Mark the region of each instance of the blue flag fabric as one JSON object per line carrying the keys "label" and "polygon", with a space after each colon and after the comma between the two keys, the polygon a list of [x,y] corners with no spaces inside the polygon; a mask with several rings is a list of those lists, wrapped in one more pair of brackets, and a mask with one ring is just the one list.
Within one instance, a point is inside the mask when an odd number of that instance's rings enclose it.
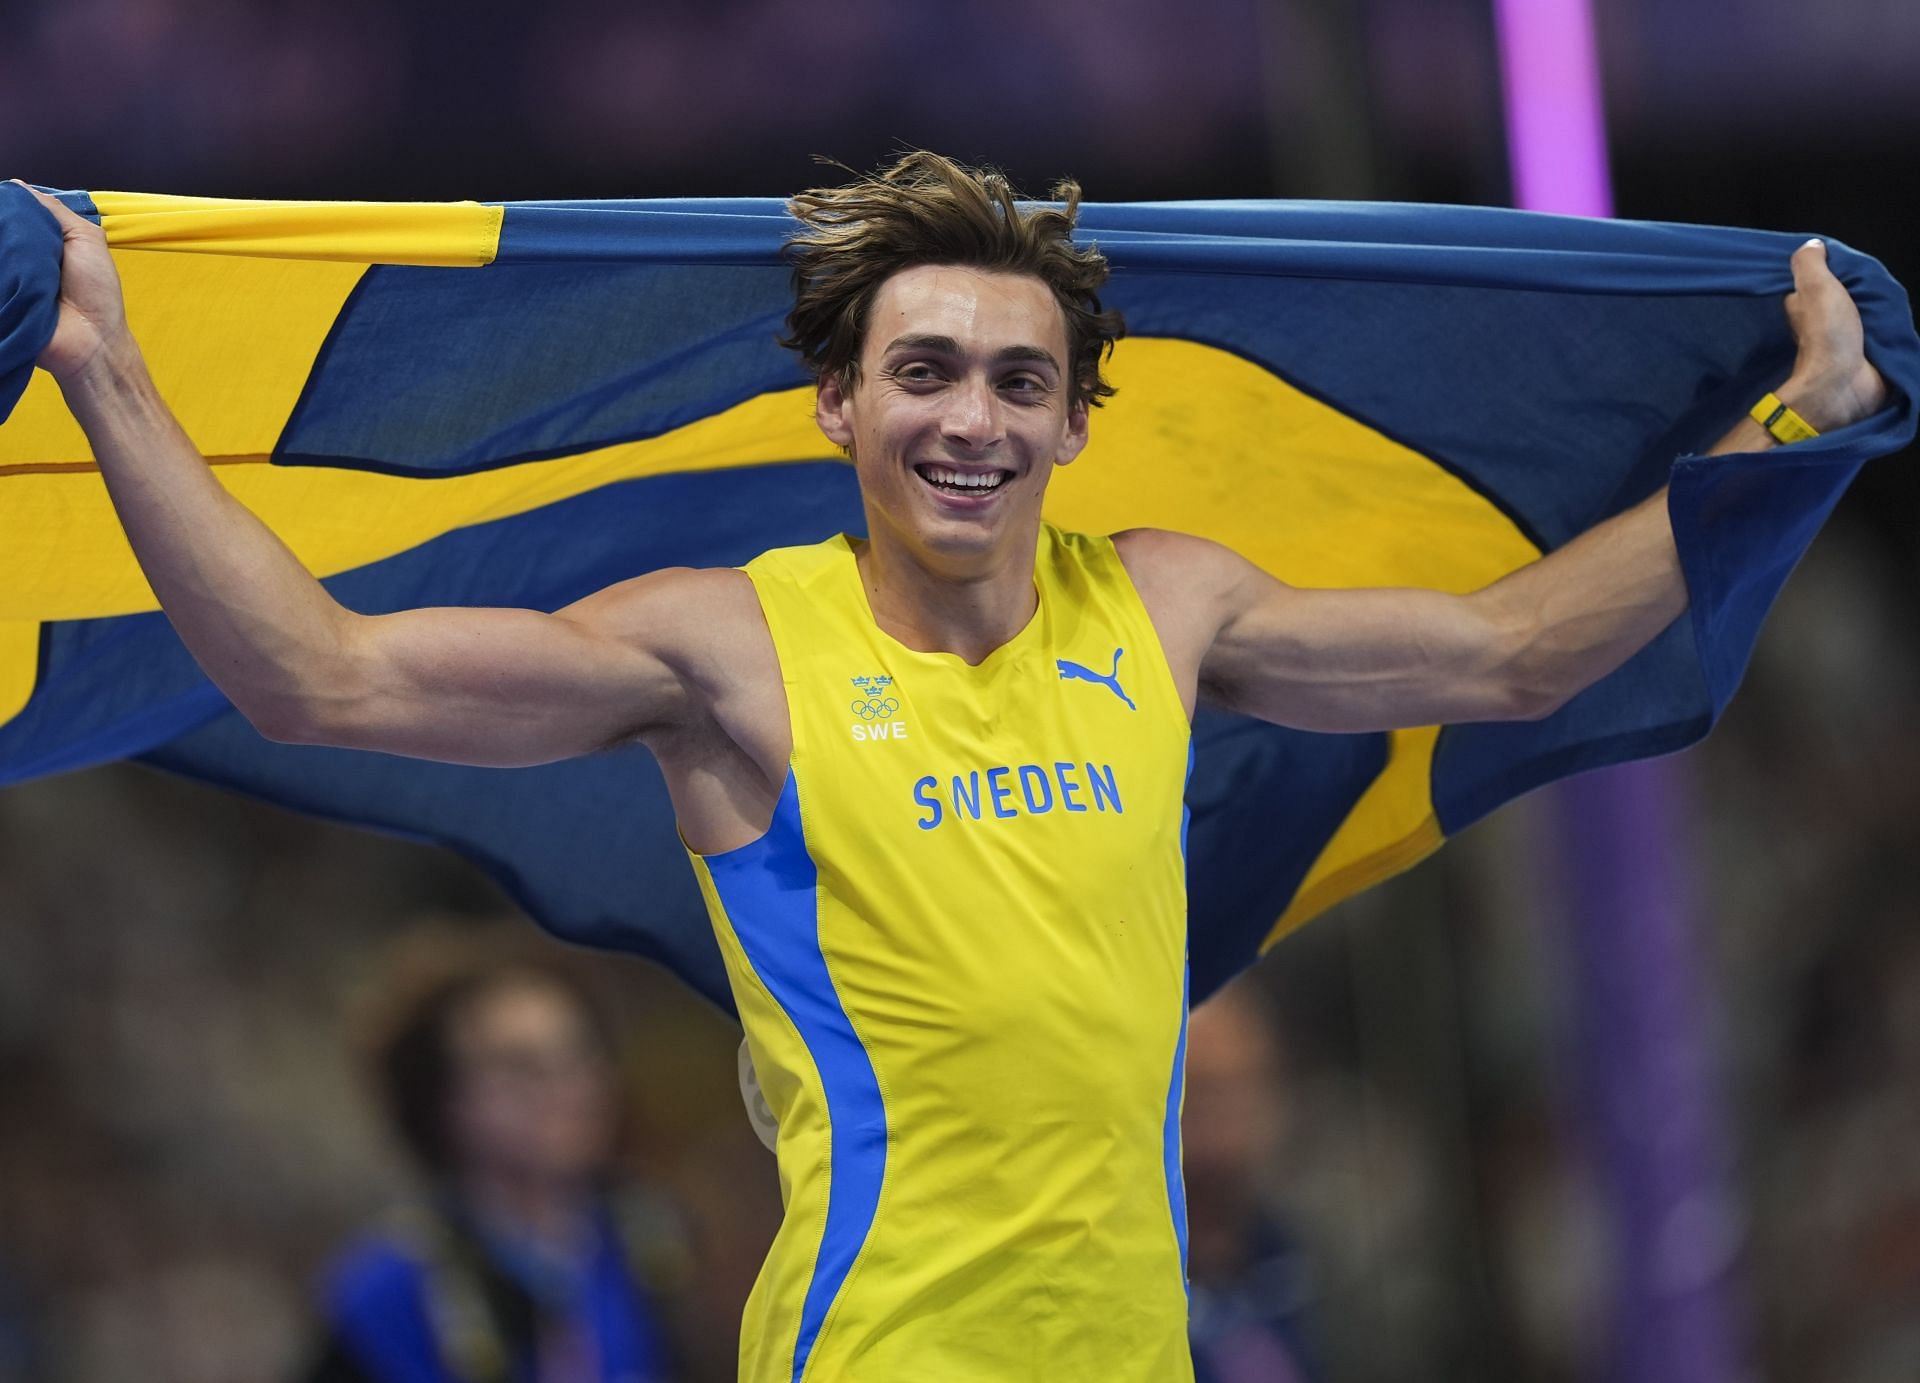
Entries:
{"label": "blue flag fabric", "polygon": [[[1049,517],[1092,532],[1150,523],[1219,538],[1295,584],[1478,588],[1670,483],[1669,506],[1691,597],[1689,616],[1549,719],[1345,736],[1311,734],[1203,710],[1189,792],[1192,992],[1196,1002],[1321,908],[1412,863],[1497,805],[1558,776],[1684,746],[1706,733],[1738,684],[1771,600],[1860,465],[1913,437],[1920,354],[1905,293],[1875,260],[1829,240],[1829,262],[1860,304],[1871,358],[1893,387],[1888,408],[1851,428],[1757,456],[1696,456],[1788,371],[1794,350],[1781,307],[1798,236],[1469,208],[1283,201],[1084,205],[1078,238],[1099,244],[1115,270],[1104,297],[1129,323],[1109,371],[1120,392],[1093,420],[1093,444],[1050,490]],[[790,291],[779,248],[795,225],[775,199],[419,204],[229,202],[147,194],[60,192],[65,204],[104,225],[126,288],[130,321],[169,402],[222,481],[271,525],[346,606],[370,613],[437,604],[554,607],[662,565],[738,565],[766,548],[864,528],[853,474],[811,425],[811,383],[776,342]],[[51,381],[30,368],[53,329],[60,243],[51,218],[18,187],[0,186],[0,415],[0,656],[0,785],[126,757],[323,816],[449,845],[477,861],[556,934],[656,957],[725,1007],[726,983],[655,766],[637,747],[525,770],[477,769],[263,740],[202,675],[159,612],[120,535],[91,455]]]}

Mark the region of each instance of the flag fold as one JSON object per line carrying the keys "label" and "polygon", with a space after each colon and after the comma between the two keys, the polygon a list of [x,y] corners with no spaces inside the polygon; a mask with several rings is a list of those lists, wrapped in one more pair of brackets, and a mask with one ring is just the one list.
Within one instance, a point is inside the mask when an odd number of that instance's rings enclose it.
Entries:
{"label": "flag fold", "polygon": [[[1861,464],[1913,438],[1920,355],[1906,294],[1877,261],[1829,239],[1829,262],[1861,307],[1869,356],[1892,386],[1889,407],[1852,427],[1761,455],[1699,456],[1790,368],[1794,346],[1781,307],[1799,237],[1755,231],[1416,205],[1220,201],[1082,206],[1078,239],[1099,244],[1114,268],[1104,297],[1129,323],[1108,371],[1119,392],[1094,418],[1089,449],[1053,480],[1047,514],[1063,526],[1102,533],[1143,523],[1208,535],[1299,586],[1410,585],[1465,592],[1483,586],[1672,482],[1668,502],[1690,594],[1690,612],[1623,667],[1544,720],[1334,737],[1202,711],[1189,793],[1192,990],[1196,1002],[1314,912],[1414,862],[1499,804],[1559,776],[1684,746],[1706,733],[1739,683],[1770,602]],[[764,549],[864,529],[853,473],[812,424],[811,380],[777,343],[790,288],[779,247],[795,226],[777,199],[465,203],[300,203],[58,191],[66,205],[103,225],[123,280],[129,320],[163,394],[221,481],[274,529],[343,604],[367,614],[435,604],[554,607],[662,565],[738,565]],[[725,979],[655,765],[639,748],[522,770],[479,769],[264,740],[201,673],[160,612],[119,528],[89,448],[50,377],[31,369],[57,314],[60,238],[52,218],[19,186],[0,188],[0,785],[129,757],[318,815],[448,845],[483,865],[545,926],[570,939],[652,955],[723,1006]]]}

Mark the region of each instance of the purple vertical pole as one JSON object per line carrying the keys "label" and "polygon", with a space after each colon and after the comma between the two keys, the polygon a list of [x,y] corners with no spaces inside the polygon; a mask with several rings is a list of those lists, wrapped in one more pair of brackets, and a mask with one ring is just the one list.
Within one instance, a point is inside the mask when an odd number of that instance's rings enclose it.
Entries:
{"label": "purple vertical pole", "polygon": [[1579,1096],[1577,1132],[1608,1215],[1611,1298],[1598,1315],[1607,1352],[1597,1375],[1609,1383],[1724,1383],[1742,1377],[1726,1292],[1741,1231],[1724,1168],[1724,1142],[1696,953],[1687,863],[1690,811],[1683,761],[1665,759],[1617,766],[1563,783],[1551,792],[1559,860]]}
{"label": "purple vertical pole", "polygon": [[1496,24],[1499,38],[1513,199],[1520,208],[1586,216],[1611,216],[1612,208],[1598,65],[1588,0],[1495,0]]}
{"label": "purple vertical pole", "polygon": [[[1619,766],[1562,783],[1553,793],[1568,933],[1582,1138],[1612,1228],[1610,1299],[1600,1317],[1608,1350],[1599,1375],[1610,1383],[1727,1383],[1742,1376],[1726,1290],[1738,1231],[1724,1172],[1724,1141],[1694,945],[1688,863],[1689,796],[1683,762],[1665,759]],[[1605,217],[1612,212],[1595,42],[1587,0],[1495,0],[1515,202],[1526,209]]]}

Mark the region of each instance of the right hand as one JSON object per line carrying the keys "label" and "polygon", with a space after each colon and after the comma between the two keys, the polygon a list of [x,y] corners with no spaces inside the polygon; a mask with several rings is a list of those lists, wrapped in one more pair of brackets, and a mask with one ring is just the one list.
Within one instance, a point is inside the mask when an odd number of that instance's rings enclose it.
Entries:
{"label": "right hand", "polygon": [[26,185],[20,179],[9,179],[33,195],[55,217],[64,239],[58,320],[52,339],[35,361],[64,385],[77,378],[128,335],[119,278],[102,229],[50,196]]}

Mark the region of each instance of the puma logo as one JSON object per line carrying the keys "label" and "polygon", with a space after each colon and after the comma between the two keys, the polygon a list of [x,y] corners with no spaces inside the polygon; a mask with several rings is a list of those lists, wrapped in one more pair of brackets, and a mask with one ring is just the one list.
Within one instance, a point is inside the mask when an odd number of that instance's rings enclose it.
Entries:
{"label": "puma logo", "polygon": [[1124,648],[1116,648],[1113,658],[1113,671],[1109,674],[1103,675],[1076,662],[1065,659],[1056,659],[1061,680],[1083,680],[1106,686],[1132,710],[1137,710],[1137,706],[1121,687],[1117,675],[1119,661],[1124,652]]}

